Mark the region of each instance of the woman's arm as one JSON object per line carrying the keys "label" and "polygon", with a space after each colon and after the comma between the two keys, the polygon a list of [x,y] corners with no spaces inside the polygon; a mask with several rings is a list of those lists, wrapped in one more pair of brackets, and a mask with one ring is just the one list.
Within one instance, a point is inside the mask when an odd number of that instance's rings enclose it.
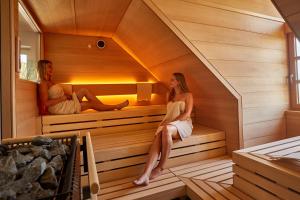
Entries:
{"label": "woman's arm", "polygon": [[186,120],[189,118],[190,118],[192,112],[193,106],[193,97],[191,93],[188,93],[185,101],[186,105],[185,112],[178,116],[174,121],[179,120],[181,121]]}
{"label": "woman's arm", "polygon": [[54,105],[63,101],[67,100],[67,97],[65,95],[59,98],[55,99],[50,99],[49,101],[48,96],[48,90],[47,83],[43,82],[42,81],[39,85],[39,96],[41,103],[42,106],[48,107]]}

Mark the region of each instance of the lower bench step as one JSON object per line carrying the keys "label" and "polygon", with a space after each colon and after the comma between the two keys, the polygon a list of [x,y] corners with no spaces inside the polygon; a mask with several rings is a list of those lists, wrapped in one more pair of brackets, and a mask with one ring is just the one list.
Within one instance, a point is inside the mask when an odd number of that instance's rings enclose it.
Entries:
{"label": "lower bench step", "polygon": [[200,179],[195,179],[181,178],[181,179],[186,185],[187,195],[190,199],[195,200],[203,200],[201,199],[208,200],[253,200],[253,199],[239,190],[233,187],[232,185],[228,184],[220,184],[215,182],[199,180]]}
{"label": "lower bench step", "polygon": [[181,180],[168,170],[165,170],[161,176],[154,180],[151,180],[149,186],[134,186],[133,181],[138,177],[131,177],[114,181],[101,184],[100,187],[101,189],[99,195],[99,199],[103,200],[110,199],[120,199],[124,200],[137,199],[173,199],[177,197],[185,196],[185,184]]}

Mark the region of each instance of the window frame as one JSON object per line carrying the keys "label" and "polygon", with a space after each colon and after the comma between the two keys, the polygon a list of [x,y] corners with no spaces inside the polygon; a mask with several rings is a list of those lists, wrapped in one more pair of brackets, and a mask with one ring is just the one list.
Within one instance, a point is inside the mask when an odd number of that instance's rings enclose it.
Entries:
{"label": "window frame", "polygon": [[[38,33],[38,41],[37,39],[38,45],[37,44],[38,48],[39,46],[37,54],[39,55],[39,59],[43,59],[44,55],[43,54],[43,32],[42,32],[40,27],[37,23],[24,3],[23,0],[18,0],[18,15],[22,15],[25,20],[29,25],[32,28],[33,32]],[[20,41],[19,48],[18,46],[19,50],[17,57],[19,60],[19,65],[17,70],[16,71],[17,75],[18,73],[18,79],[24,81],[32,82],[34,83],[38,83],[39,81],[39,79],[36,80],[26,79],[21,78],[21,63],[20,59],[21,51],[21,43]]]}
{"label": "window frame", "polygon": [[296,77],[298,76],[297,69],[297,63],[298,59],[300,62],[300,56],[297,56],[296,51],[296,38],[294,33],[291,32],[287,34],[288,40],[288,45],[289,65],[289,79],[290,91],[290,95],[291,109],[294,110],[300,110],[300,94],[297,93],[300,91],[300,89],[298,88],[300,85],[300,77]]}

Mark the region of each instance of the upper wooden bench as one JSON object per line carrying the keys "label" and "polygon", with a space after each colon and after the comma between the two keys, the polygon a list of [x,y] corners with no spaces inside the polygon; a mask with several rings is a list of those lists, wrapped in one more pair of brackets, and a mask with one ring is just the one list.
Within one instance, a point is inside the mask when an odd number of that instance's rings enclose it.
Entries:
{"label": "upper wooden bench", "polygon": [[298,154],[300,159],[299,150],[300,152],[300,136],[295,137],[261,145],[233,152],[233,162],[236,164],[232,167],[235,174],[233,178],[233,185],[246,193],[256,199],[266,200],[265,199],[275,200],[280,199],[293,200],[300,199],[300,162],[282,161],[275,161],[270,159],[270,156],[282,156],[294,154]]}
{"label": "upper wooden bench", "polygon": [[78,131],[85,130],[83,131],[89,130],[91,133],[91,135],[103,134],[121,131],[129,131],[147,129],[156,127],[163,118],[166,112],[166,105],[152,105],[148,106],[133,106],[125,108],[121,110],[115,111],[105,111],[101,112],[93,111],[86,111],[79,114],[59,115],[50,115],[42,116],[42,134],[55,133],[62,133]]}

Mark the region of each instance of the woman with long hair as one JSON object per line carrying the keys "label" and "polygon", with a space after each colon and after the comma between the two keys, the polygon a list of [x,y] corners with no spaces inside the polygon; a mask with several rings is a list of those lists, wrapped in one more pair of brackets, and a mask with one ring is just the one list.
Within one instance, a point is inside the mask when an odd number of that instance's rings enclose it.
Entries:
{"label": "woman with long hair", "polygon": [[[67,94],[59,84],[55,84],[52,80],[53,75],[53,71],[52,62],[48,60],[40,60],[38,63],[38,72],[40,80],[39,89],[39,98],[43,115],[49,111],[50,114],[67,114],[80,113],[80,112],[88,109],[92,109],[100,111],[106,111],[118,109],[122,109],[124,107],[128,106],[129,102],[127,100],[122,103],[115,105],[108,105],[104,104],[99,100],[88,90],[83,88],[71,94]],[[82,101],[83,97],[87,97],[85,98],[89,101]]]}
{"label": "woman with long hair", "polygon": [[[179,139],[183,140],[184,138],[188,137],[192,134],[193,124],[192,126],[191,114],[193,106],[193,98],[187,86],[184,75],[181,73],[174,73],[170,81],[170,91],[168,95],[167,112],[156,132],[155,137],[152,144],[149,152],[149,156],[143,173],[138,179],[134,181],[134,184],[139,185],[149,185],[149,179],[153,179],[161,175],[162,172],[165,167],[166,162],[169,156],[173,141],[173,139]],[[155,165],[159,157],[160,154],[160,158],[158,163],[155,168]]]}

